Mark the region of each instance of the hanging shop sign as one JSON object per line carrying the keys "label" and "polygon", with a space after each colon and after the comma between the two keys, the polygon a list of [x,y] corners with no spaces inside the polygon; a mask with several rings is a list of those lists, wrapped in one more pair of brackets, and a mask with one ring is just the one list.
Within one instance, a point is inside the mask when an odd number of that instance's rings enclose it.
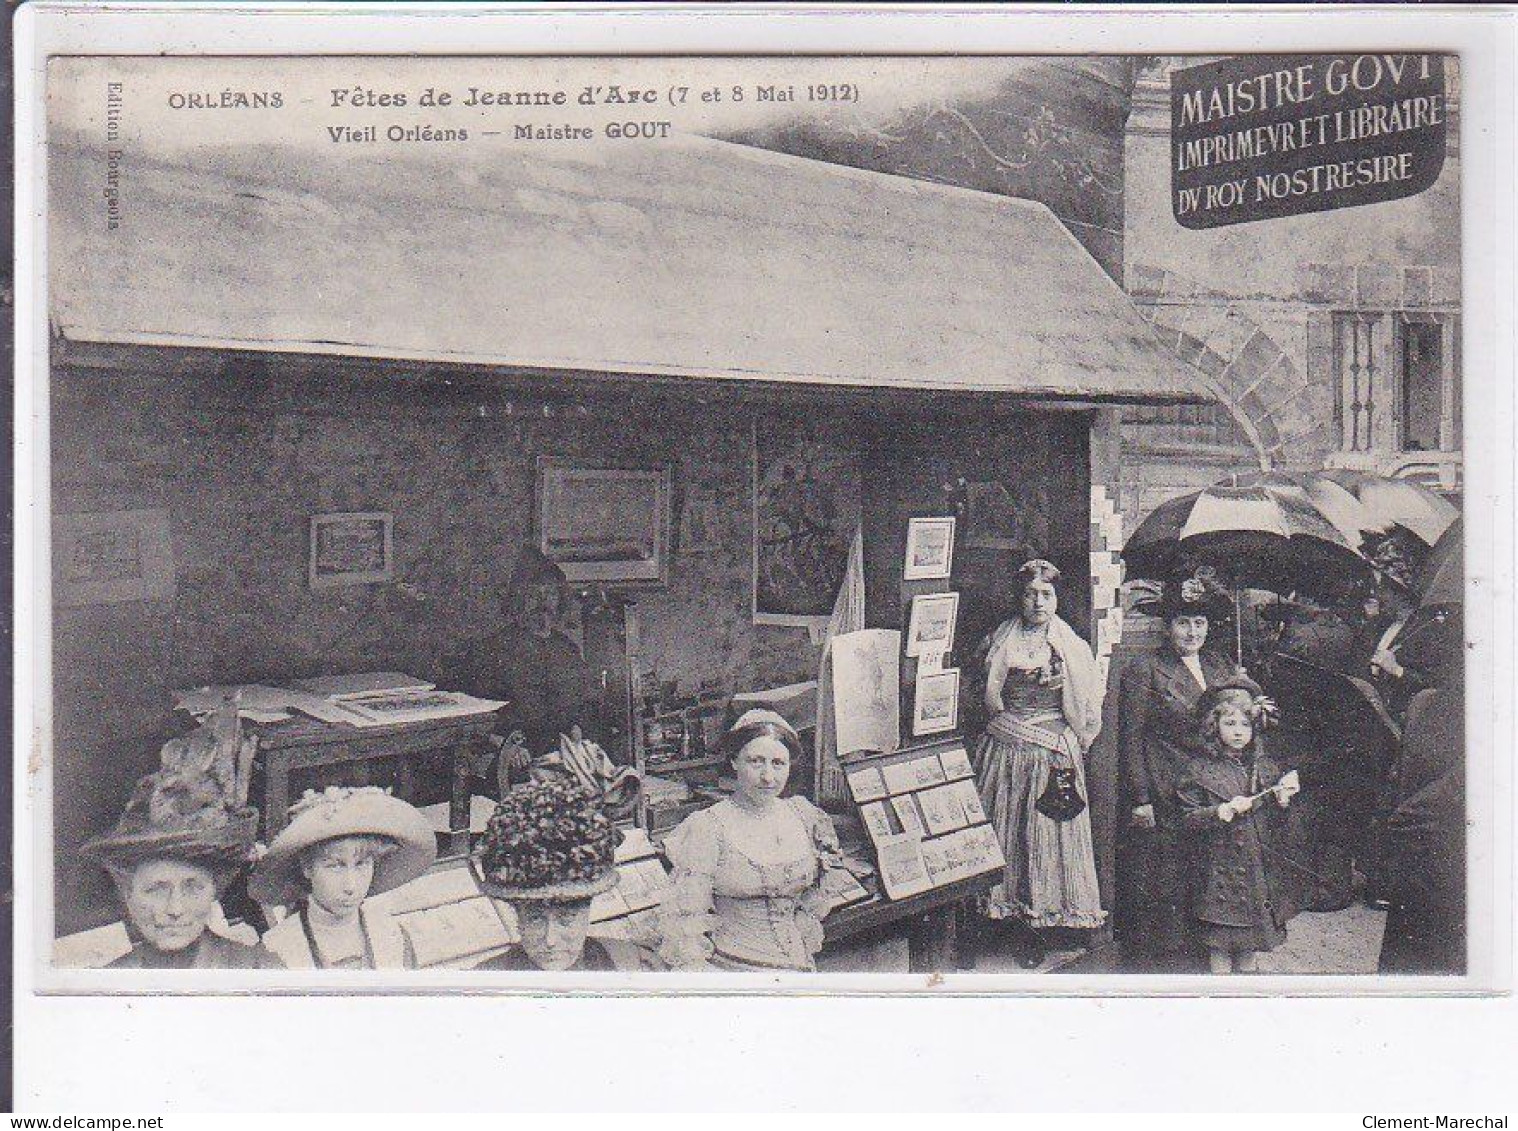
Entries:
{"label": "hanging shop sign", "polygon": [[1448,113],[1444,56],[1430,53],[1236,57],[1175,71],[1171,78],[1172,200],[1175,218],[1184,228],[1203,229],[1390,201],[1418,194],[1435,184],[1445,160]]}

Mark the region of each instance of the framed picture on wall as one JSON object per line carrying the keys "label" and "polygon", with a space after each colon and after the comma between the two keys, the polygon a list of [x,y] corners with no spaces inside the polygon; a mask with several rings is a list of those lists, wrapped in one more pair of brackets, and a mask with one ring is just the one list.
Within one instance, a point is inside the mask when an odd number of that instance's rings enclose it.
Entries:
{"label": "framed picture on wall", "polygon": [[536,543],[543,554],[560,566],[569,582],[611,585],[664,585],[668,580],[671,515],[671,474],[668,466],[620,466],[540,456],[537,465]]}
{"label": "framed picture on wall", "polygon": [[910,518],[903,575],[905,580],[945,579],[951,576],[956,518],[950,517],[916,517]]}
{"label": "framed picture on wall", "polygon": [[956,590],[938,593],[917,595],[913,598],[904,654],[911,657],[927,654],[947,654],[953,650],[960,594]]}
{"label": "framed picture on wall", "polygon": [[948,732],[957,729],[958,716],[960,674],[958,669],[946,669],[922,677],[916,681],[912,729],[915,736]]}
{"label": "framed picture on wall", "polygon": [[55,517],[55,593],[59,606],[70,606],[170,599],[176,590],[168,511],[159,509],[141,510],[63,515]]}
{"label": "framed picture on wall", "polygon": [[310,521],[309,580],[312,588],[329,588],[388,581],[393,578],[392,514],[384,512],[342,512],[312,516]]}

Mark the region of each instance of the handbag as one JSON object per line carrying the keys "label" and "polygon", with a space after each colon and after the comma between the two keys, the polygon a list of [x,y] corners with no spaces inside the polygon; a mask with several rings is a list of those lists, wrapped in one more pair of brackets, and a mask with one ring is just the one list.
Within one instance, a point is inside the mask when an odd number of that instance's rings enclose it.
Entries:
{"label": "handbag", "polygon": [[1078,788],[1074,768],[1056,767],[1051,769],[1046,788],[1035,803],[1035,808],[1046,817],[1057,822],[1064,822],[1073,819],[1086,809],[1087,805]]}

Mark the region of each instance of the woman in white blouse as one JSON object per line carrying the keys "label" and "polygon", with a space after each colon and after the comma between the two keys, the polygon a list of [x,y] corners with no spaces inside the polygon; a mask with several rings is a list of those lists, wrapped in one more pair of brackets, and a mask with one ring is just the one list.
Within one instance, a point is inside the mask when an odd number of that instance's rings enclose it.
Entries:
{"label": "woman in white blouse", "polygon": [[793,763],[802,753],[797,733],[780,715],[763,709],[741,715],[722,741],[737,780],[733,796],[686,818],[663,846],[673,866],[672,885],[660,912],[661,958],[673,968],[689,970],[812,970],[823,940],[822,920],[832,905],[830,885],[842,876],[838,844],[829,817],[801,796],[782,797]]}

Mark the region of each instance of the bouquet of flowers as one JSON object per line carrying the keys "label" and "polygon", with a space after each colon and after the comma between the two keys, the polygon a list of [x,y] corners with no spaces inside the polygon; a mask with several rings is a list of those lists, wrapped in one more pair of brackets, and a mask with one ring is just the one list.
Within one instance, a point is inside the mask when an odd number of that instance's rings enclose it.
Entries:
{"label": "bouquet of flowers", "polygon": [[593,882],[613,868],[616,833],[613,824],[603,812],[598,799],[573,780],[552,780],[517,786],[506,793],[488,823],[479,860],[481,872],[490,883],[509,889],[551,888]]}

